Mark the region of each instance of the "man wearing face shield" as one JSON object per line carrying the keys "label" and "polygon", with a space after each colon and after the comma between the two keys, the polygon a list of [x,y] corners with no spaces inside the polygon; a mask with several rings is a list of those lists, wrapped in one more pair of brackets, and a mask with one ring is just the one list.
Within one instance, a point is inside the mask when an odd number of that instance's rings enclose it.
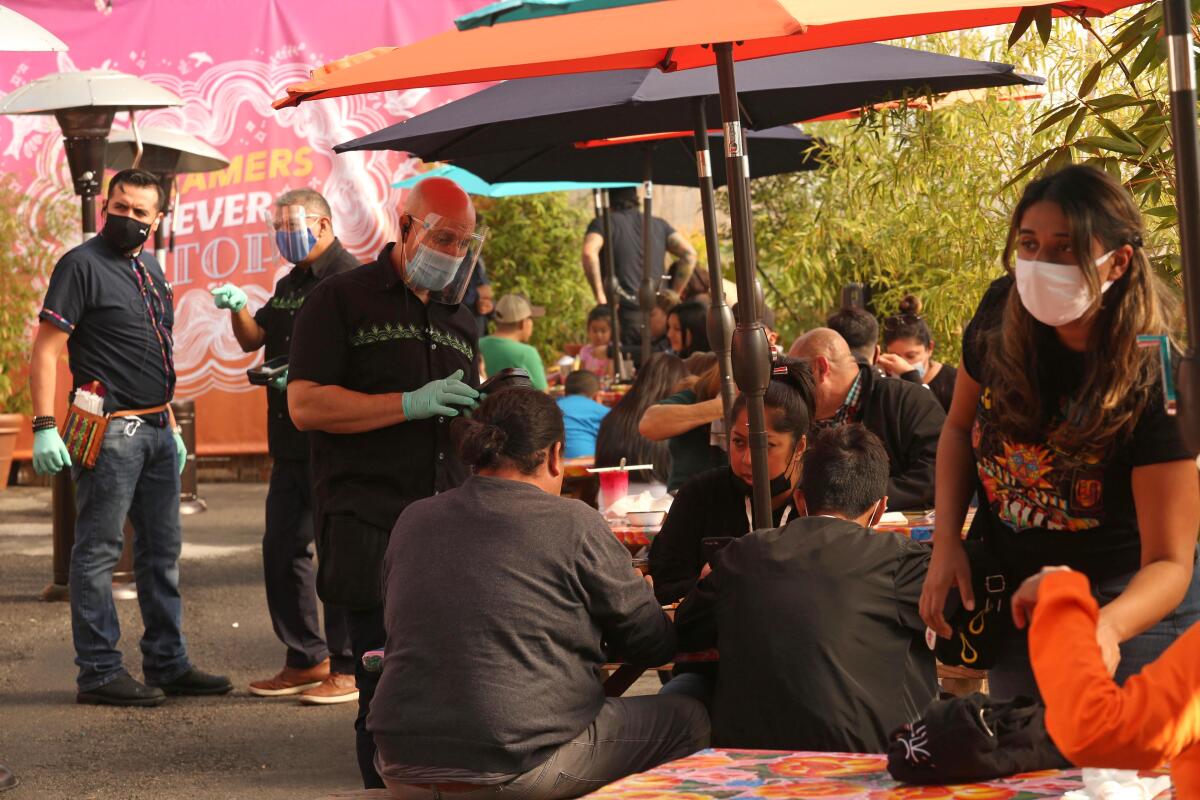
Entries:
{"label": "man wearing face shield", "polygon": [[385,645],[380,568],[392,527],[408,503],[458,486],[467,475],[449,438],[450,420],[476,405],[478,378],[474,365],[478,347],[477,326],[470,310],[461,303],[483,241],[469,197],[453,181],[428,177],[409,193],[400,217],[400,241],[387,244],[376,259],[359,269],[323,280],[307,298],[297,318],[290,354],[288,404],[296,428],[311,432],[318,560],[317,591],[324,601],[348,608],[357,683],[360,693],[356,726],[359,765],[366,788],[384,788],[374,766],[375,745],[365,724],[378,676],[362,669],[362,653]]}
{"label": "man wearing face shield", "polygon": [[[325,605],[325,637],[320,636],[313,559],[313,510],[308,435],[294,428],[287,406],[287,368],[268,385],[268,443],[273,462],[266,504],[266,529],[263,541],[263,563],[268,608],[275,633],[286,648],[285,666],[275,677],[250,683],[250,693],[265,697],[299,695],[300,702],[311,705],[333,704],[358,700],[345,609]],[[359,267],[357,259],[346,251],[334,234],[329,204],[321,194],[310,189],[296,189],[279,196],[268,222],[280,257],[296,266],[277,283],[272,298],[251,317],[245,291],[230,283],[212,290],[216,308],[229,310],[235,338],[246,353],[265,347],[264,361],[288,357],[295,318],[306,298],[322,279]]]}
{"label": "man wearing face shield", "polygon": [[[179,516],[180,479],[188,455],[169,405],[176,382],[173,358],[173,294],[158,262],[142,247],[161,221],[165,193],[154,174],[126,169],[111,177],[101,234],[68,251],[55,266],[45,296],[31,362],[35,471],[45,476],[69,467],[76,486],[77,516],[69,579],[73,638],[78,668],[78,703],[126,706],[157,706],[167,695],[222,695],[233,688],[227,678],[202,672],[191,665],[182,631],[182,604],[178,583],[181,532]],[[99,398],[109,422],[103,433],[88,427],[102,441],[93,466],[78,463],[57,429],[54,413],[57,361],[64,345],[68,350],[74,400],[82,403],[81,391]],[[119,624],[112,594],[112,574],[122,552],[124,520],[133,524],[135,578],[145,631],[141,641],[145,684],[132,678],[122,665]],[[63,423],[73,446],[82,439]]]}

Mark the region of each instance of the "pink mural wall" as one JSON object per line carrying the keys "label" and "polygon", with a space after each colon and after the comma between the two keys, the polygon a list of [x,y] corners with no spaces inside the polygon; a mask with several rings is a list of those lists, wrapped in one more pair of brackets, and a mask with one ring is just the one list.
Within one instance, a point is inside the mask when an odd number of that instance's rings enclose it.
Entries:
{"label": "pink mural wall", "polygon": [[[266,452],[264,390],[247,384],[244,371],[261,360],[260,354],[243,354],[231,334],[227,312],[214,309],[208,289],[228,281],[246,289],[252,311],[264,302],[290,265],[276,259],[259,216],[282,191],[306,185],[324,193],[333,208],[335,230],[349,250],[367,260],[392,238],[399,195],[389,184],[412,174],[416,164],[393,152],[333,154],[332,146],[437,106],[478,88],[466,86],[384,93],[326,100],[278,112],[270,106],[287,85],[305,79],[313,66],[376,46],[408,43],[451,27],[454,16],[484,4],[487,0],[207,0],[193,3],[144,0],[5,0],[6,5],[45,26],[71,47],[67,54],[0,53],[0,94],[50,72],[106,68],[137,75],[166,88],[184,99],[181,107],[139,113],[139,126],[171,128],[195,135],[223,152],[232,162],[226,171],[180,177],[174,221],[175,247],[163,266],[175,288],[177,397],[197,400],[198,452],[206,455]],[[60,132],[52,116],[0,117],[0,171],[17,175],[29,198],[19,213],[32,224],[51,203],[74,203]],[[63,251],[76,241],[44,243],[45,247]],[[123,113],[114,128],[129,126]]]}

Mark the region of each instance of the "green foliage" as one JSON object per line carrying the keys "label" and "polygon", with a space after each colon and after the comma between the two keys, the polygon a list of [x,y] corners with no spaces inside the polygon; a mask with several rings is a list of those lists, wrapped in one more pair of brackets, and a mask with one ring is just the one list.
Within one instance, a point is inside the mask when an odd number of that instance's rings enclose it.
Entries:
{"label": "green foliage", "polygon": [[0,306],[0,412],[29,414],[31,410],[27,377],[35,316],[48,277],[56,260],[55,248],[47,243],[69,240],[71,233],[71,209],[67,203],[51,206],[45,218],[37,221],[38,230],[30,230],[24,216],[27,200],[14,178],[10,176],[0,180],[0,298],[4,299]]}
{"label": "green foliage", "polygon": [[[1174,162],[1170,126],[1170,103],[1161,5],[1154,2],[1103,26],[1080,16],[1075,21],[1085,35],[1090,50],[1082,76],[1064,92],[1066,98],[1044,110],[1038,128],[1053,135],[1049,148],[1033,155],[1014,175],[1012,181],[1021,181],[1040,170],[1043,164],[1073,160],[1096,165],[1124,182],[1134,194],[1156,235],[1156,247],[1151,248],[1152,260],[1164,273],[1178,273]],[[1199,2],[1193,1],[1192,37],[1197,36]]]}
{"label": "green foliage", "polygon": [[547,308],[547,315],[536,322],[532,343],[548,363],[558,358],[565,344],[584,341],[587,314],[594,304],[581,264],[581,249],[584,231],[589,221],[589,216],[564,193],[555,193],[476,201],[481,223],[490,226],[489,238],[484,247],[484,255],[496,298],[510,292],[523,292],[533,303]]}
{"label": "green foliage", "polygon": [[875,311],[881,317],[895,313],[904,294],[914,293],[922,298],[940,357],[954,364],[958,357],[962,326],[969,320],[989,282],[1002,274],[1000,258],[1007,231],[1007,212],[1015,200],[1016,189],[1004,188],[1013,166],[1022,162],[1030,143],[1026,111],[1019,104],[992,99],[929,110],[908,107],[867,114],[857,127],[834,122],[810,127],[826,143],[821,170],[755,181],[753,190],[758,251],[768,302],[776,309],[785,342],[803,330],[819,325],[839,303],[842,286],[849,282],[864,282],[873,286]]}

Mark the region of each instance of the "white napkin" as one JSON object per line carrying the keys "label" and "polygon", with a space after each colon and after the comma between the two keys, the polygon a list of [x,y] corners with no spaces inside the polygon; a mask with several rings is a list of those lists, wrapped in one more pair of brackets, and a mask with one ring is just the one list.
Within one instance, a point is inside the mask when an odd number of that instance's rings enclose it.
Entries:
{"label": "white napkin", "polygon": [[1170,777],[1164,776],[1149,778],[1139,778],[1137,771],[1109,769],[1085,768],[1082,775],[1084,786],[1083,790],[1073,790],[1063,795],[1063,800],[1151,800],[1171,787]]}

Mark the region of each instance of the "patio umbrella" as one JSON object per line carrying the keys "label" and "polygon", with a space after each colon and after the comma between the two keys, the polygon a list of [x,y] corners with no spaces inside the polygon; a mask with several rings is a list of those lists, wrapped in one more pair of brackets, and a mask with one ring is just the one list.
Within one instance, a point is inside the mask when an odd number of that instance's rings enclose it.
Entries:
{"label": "patio umbrella", "polygon": [[[694,187],[697,182],[696,144],[693,135],[677,135],[669,137],[631,137],[615,140],[597,140],[463,158],[456,163],[487,178],[499,180],[547,180],[555,177],[576,180],[643,181],[643,272],[637,300],[642,311],[641,334],[641,363],[650,357],[649,313],[655,302],[656,290],[652,278],[655,268],[651,243],[654,183]],[[820,166],[818,142],[792,125],[747,134],[756,155],[749,163],[751,178],[815,169]],[[722,287],[710,289],[709,340],[722,366],[722,399],[726,416],[734,400],[730,347],[733,325]],[[712,187],[726,184],[724,164],[719,157],[701,194],[709,264],[710,286],[722,282]],[[615,274],[610,263],[608,291],[615,320],[617,313]],[[709,132],[708,147],[720,154],[724,139],[721,133]],[[709,151],[705,149],[703,163],[710,165]]]}
{"label": "patio umbrella", "polygon": [[36,22],[4,6],[0,6],[0,51],[11,52],[64,52],[69,49],[64,42]]}
{"label": "patio umbrella", "polygon": [[[733,64],[738,60],[973,27],[1032,21],[1029,9],[1040,7],[1055,15],[1102,15],[1136,3],[1132,0],[1084,0],[1050,5],[1038,0],[843,0],[740,0],[731,14],[728,0],[659,0],[460,31],[452,30],[402,48],[382,49],[336,61],[314,71],[312,80],[288,88],[288,96],[276,102],[277,108],[316,98],[385,90],[613,69],[656,68],[667,71],[717,65],[730,175],[730,215],[739,292],[752,297],[755,269],[747,182],[740,179],[745,155]],[[753,504],[755,527],[770,523],[763,396],[769,381],[769,349],[754,303],[741,303],[735,342],[735,377],[747,400],[755,488]],[[1169,41],[1173,77],[1192,76],[1187,25],[1175,24],[1176,40]],[[1181,210],[1200,206],[1200,181],[1194,173],[1180,187],[1182,193],[1191,192],[1194,202]],[[1185,271],[1200,277],[1200,251],[1191,256],[1184,246]],[[1188,0],[1163,0],[1180,6],[1179,24],[1187,20]],[[1183,114],[1194,116],[1195,91],[1189,79],[1186,92],[1192,103]],[[1200,314],[1200,285],[1188,284]],[[1196,388],[1200,389],[1200,363],[1192,364]],[[1196,416],[1195,435],[1200,440],[1200,415]]]}
{"label": "patio umbrella", "polygon": [[443,165],[391,184],[391,188],[410,189],[427,177],[445,177],[451,179],[469,194],[486,197],[497,198],[565,191],[598,190],[635,187],[637,182],[581,182],[556,180],[542,181],[490,182],[461,166]]}
{"label": "patio umbrella", "polygon": [[[669,73],[650,68],[549,76],[504,82],[338,146],[335,150],[393,149],[411,152],[428,162],[586,140],[692,129],[698,103],[702,101],[707,119],[719,118],[717,70],[709,68]],[[930,53],[908,48],[878,44],[862,44],[760,59],[738,64],[739,100],[746,127],[760,130],[841,112],[918,93],[936,94],[989,87],[1041,85],[1043,79],[1019,74],[1010,65]]]}

